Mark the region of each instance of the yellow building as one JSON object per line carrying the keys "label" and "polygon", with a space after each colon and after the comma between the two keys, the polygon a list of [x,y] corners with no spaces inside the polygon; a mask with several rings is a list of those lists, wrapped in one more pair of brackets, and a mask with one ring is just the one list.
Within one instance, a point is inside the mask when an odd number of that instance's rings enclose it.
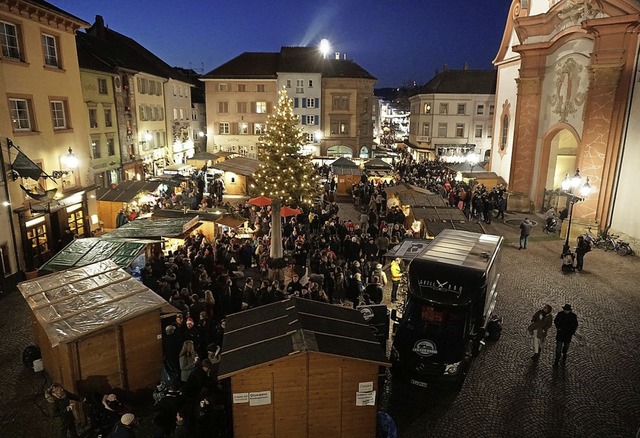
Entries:
{"label": "yellow building", "polygon": [[[67,227],[75,234],[89,235],[92,227],[98,226],[89,219],[95,214],[94,186],[89,173],[90,153],[89,122],[83,95],[75,43],[75,31],[87,27],[88,23],[43,1],[17,0],[0,0],[0,29],[2,45],[0,61],[0,137],[3,163],[7,165],[14,162],[20,151],[45,171],[37,181],[30,178],[19,177],[15,171],[10,173],[1,192],[3,206],[0,224],[3,230],[13,230],[0,234],[4,271],[8,273],[33,270],[51,256],[64,242],[64,232]],[[70,153],[74,156],[77,167],[72,168]],[[27,196],[21,185],[34,195]],[[52,190],[38,199],[45,190]]]}

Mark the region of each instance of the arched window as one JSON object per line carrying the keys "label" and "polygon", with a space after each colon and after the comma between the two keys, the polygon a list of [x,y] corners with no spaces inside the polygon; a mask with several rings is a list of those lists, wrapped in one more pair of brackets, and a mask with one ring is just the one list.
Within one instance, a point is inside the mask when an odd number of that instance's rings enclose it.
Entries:
{"label": "arched window", "polygon": [[502,120],[501,132],[500,143],[500,149],[504,151],[506,149],[507,145],[508,136],[509,128],[509,116],[506,114],[504,114]]}

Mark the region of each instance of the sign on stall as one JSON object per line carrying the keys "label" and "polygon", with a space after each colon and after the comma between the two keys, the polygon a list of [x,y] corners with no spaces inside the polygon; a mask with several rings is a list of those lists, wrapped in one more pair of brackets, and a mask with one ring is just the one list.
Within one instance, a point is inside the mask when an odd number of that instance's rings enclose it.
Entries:
{"label": "sign on stall", "polygon": [[249,402],[249,394],[247,393],[234,393],[233,396],[233,402],[234,404],[247,403]]}
{"label": "sign on stall", "polygon": [[249,406],[255,406],[266,405],[271,404],[271,391],[264,391],[260,392],[249,392]]}
{"label": "sign on stall", "polygon": [[371,381],[369,382],[360,382],[359,385],[359,391],[357,392],[369,392],[373,391],[374,387],[373,386],[373,382]]}
{"label": "sign on stall", "polygon": [[356,406],[373,406],[375,405],[375,401],[376,391],[373,391],[369,392],[357,392],[356,395]]}

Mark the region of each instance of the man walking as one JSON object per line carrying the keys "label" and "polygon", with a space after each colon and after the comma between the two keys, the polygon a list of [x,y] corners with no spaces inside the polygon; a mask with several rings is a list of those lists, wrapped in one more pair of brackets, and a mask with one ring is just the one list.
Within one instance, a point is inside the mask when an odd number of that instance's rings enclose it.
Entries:
{"label": "man walking", "polygon": [[552,310],[551,305],[545,304],[542,309],[538,310],[533,316],[528,329],[529,334],[533,336],[533,346],[534,354],[532,358],[534,360],[539,358],[541,349],[547,334],[548,329],[551,327],[553,318],[551,314]]}
{"label": "man walking", "polygon": [[560,312],[555,316],[554,323],[557,331],[556,340],[556,346],[554,368],[557,368],[560,360],[562,354],[562,360],[565,361],[570,343],[575,332],[578,326],[577,316],[572,311],[572,306],[569,304],[565,304]]}
{"label": "man walking", "polygon": [[526,216],[522,222],[521,221],[520,228],[520,243],[519,250],[526,249],[527,247],[527,242],[533,226],[533,223]]}

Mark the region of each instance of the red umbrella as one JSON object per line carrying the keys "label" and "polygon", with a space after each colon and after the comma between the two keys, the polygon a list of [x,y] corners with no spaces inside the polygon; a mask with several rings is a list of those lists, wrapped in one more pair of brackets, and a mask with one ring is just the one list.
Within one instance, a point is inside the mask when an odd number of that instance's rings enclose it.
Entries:
{"label": "red umbrella", "polygon": [[281,211],[281,216],[284,217],[296,216],[302,213],[302,210],[296,209],[286,206],[285,206],[281,208],[280,213]]}
{"label": "red umbrella", "polygon": [[271,205],[272,201],[271,199],[263,196],[259,196],[249,200],[247,203],[251,205],[259,206],[261,207]]}

